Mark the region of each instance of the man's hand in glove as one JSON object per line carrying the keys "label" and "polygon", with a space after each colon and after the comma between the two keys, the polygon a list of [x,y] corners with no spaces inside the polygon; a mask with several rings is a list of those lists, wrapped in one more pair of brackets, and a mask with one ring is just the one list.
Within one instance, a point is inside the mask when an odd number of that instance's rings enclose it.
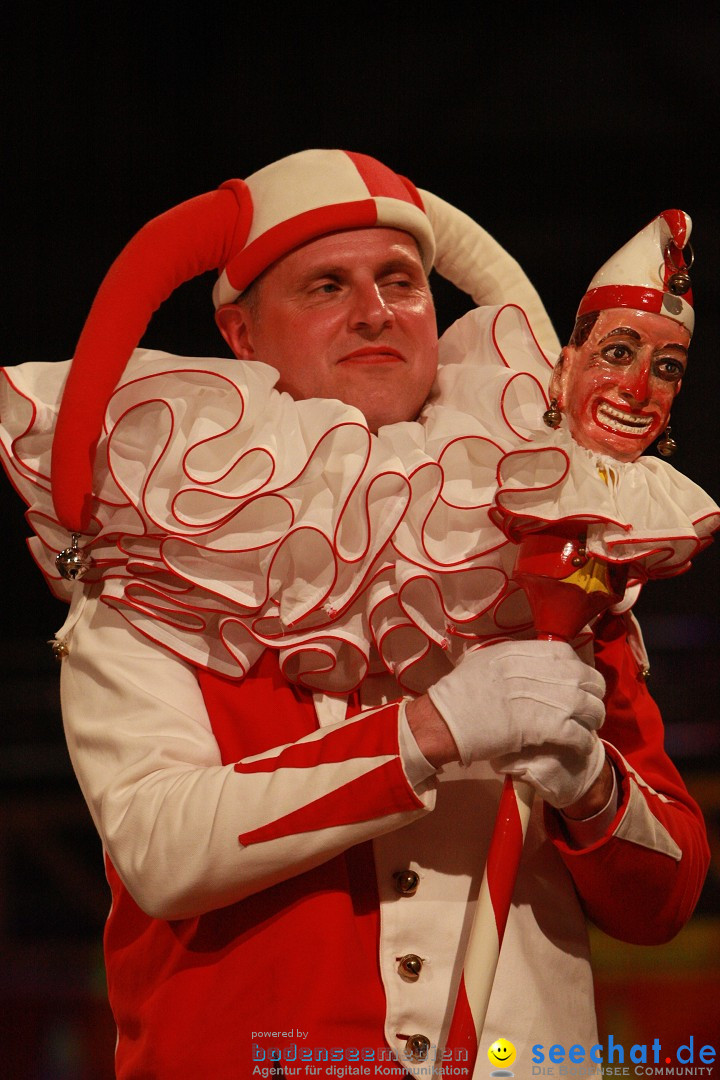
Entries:
{"label": "man's hand in glove", "polygon": [[[573,806],[587,794],[603,772],[605,754],[597,732],[604,719],[604,680],[596,670],[583,663],[567,643],[531,640],[506,642],[469,652],[452,672],[440,679],[425,695],[407,706],[407,719],[423,754],[436,767],[454,759],[466,764],[476,760],[487,760],[496,770],[528,781],[545,800],[557,808]],[[594,803],[590,801],[587,813],[593,813]]]}

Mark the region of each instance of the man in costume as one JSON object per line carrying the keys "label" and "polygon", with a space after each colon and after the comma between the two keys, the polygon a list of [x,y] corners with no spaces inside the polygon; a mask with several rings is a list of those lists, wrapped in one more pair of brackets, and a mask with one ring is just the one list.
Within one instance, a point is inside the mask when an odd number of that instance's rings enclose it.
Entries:
{"label": "man in costume", "polygon": [[[357,1062],[420,1077],[444,1046],[503,771],[521,767],[547,803],[533,815],[482,1044],[504,1037],[515,1043],[519,1068],[535,1042],[592,1045],[596,1040],[584,914],[627,941],[662,941],[676,932],[692,913],[708,865],[700,814],[662,748],[662,723],[642,681],[627,614],[611,613],[594,628],[594,664],[582,662],[568,645],[520,639],[486,644],[473,628],[452,626],[456,584],[470,581],[486,599],[473,616],[499,611],[509,592],[504,546],[457,517],[467,503],[468,464],[452,450],[478,432],[458,430],[440,392],[429,422],[417,418],[435,377],[437,343],[426,276],[432,264],[485,303],[521,302],[552,348],[552,334],[535,293],[509,258],[469,220],[364,155],[308,150],[155,219],[125,250],[100,290],[72,363],[6,371],[0,405],[4,456],[38,534],[33,550],[57,590],[73,602],[57,641],[68,746],[103,843],[113,899],[105,940],[109,995],[118,1026],[118,1077],[245,1077],[277,1058],[300,1075],[333,1075],[329,1061]],[[138,351],[125,366],[153,308],[183,279],[214,266],[221,270],[215,292],[218,323],[238,360],[188,359]],[[397,570],[409,551],[408,565],[432,565],[436,587],[427,610],[413,603],[418,576]],[[452,640],[433,635],[438,611]]]}

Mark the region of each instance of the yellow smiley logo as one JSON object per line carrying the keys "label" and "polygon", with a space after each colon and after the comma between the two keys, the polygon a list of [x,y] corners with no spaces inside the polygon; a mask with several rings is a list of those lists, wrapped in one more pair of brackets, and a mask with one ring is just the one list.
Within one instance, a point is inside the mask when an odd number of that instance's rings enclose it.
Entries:
{"label": "yellow smiley logo", "polygon": [[491,1045],[488,1050],[488,1059],[492,1065],[501,1066],[509,1066],[514,1063],[516,1056],[516,1051],[514,1045],[507,1039],[500,1038]]}

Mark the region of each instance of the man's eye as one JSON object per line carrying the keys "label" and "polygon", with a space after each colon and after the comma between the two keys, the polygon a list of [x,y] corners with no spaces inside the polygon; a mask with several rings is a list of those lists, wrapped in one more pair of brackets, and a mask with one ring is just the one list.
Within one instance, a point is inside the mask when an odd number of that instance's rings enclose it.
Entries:
{"label": "man's eye", "polygon": [[314,291],[321,294],[331,294],[339,291],[340,286],[335,282],[327,281],[319,284]]}
{"label": "man's eye", "polygon": [[602,356],[611,363],[620,363],[626,361],[631,360],[633,356],[632,350],[627,345],[621,344],[614,344],[606,346],[602,351]]}

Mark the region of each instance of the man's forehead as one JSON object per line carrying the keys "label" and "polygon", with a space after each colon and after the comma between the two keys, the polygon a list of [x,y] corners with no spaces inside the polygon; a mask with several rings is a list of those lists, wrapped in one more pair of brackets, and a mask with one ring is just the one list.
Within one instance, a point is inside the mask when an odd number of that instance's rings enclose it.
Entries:
{"label": "man's forehead", "polygon": [[274,267],[285,267],[295,271],[311,270],[326,265],[343,265],[381,264],[395,260],[415,263],[422,269],[421,256],[417,242],[411,234],[398,229],[382,227],[344,230],[327,234],[309,241],[290,252],[275,263]]}

